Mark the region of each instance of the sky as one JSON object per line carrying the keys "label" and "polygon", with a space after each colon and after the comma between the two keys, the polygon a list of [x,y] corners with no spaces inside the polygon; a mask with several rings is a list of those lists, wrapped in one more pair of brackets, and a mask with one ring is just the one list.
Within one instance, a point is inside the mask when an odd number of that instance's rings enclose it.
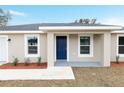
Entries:
{"label": "sky", "polygon": [[37,5],[33,6],[33,5],[22,6],[16,5],[18,6],[11,5],[3,6],[1,5],[0,7],[1,9],[10,11],[11,17],[12,18],[9,22],[8,25],[17,25],[24,24],[41,23],[63,23],[72,22],[77,19],[86,19],[84,18],[95,19],[93,18],[97,19],[97,23],[106,24],[119,25],[123,25],[124,27],[124,6],[117,6],[112,5],[110,6],[104,5],[104,6],[86,5],[78,5],[74,6],[64,5],[65,6],[60,5],[56,6],[52,5],[43,5],[39,6]]}

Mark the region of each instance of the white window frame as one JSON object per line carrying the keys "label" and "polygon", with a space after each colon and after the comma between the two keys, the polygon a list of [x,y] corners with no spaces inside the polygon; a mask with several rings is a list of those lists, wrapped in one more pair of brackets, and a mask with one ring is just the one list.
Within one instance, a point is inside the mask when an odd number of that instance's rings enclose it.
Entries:
{"label": "white window frame", "polygon": [[118,56],[118,55],[122,57],[124,57],[124,54],[119,54],[119,45],[120,47],[119,42],[119,37],[124,37],[124,34],[120,35],[117,35],[117,49],[116,47],[117,51],[117,54],[116,52],[117,56]]}
{"label": "white window frame", "polygon": [[[27,34],[24,36],[24,40],[25,44],[24,42],[25,50],[25,57],[39,57],[40,55],[40,35],[38,34]],[[37,49],[38,53],[36,54],[28,54],[28,44],[27,37],[34,37],[34,36],[38,38],[38,43],[37,47],[38,45],[38,51]]]}
{"label": "white window frame", "polygon": [[[85,34],[87,35],[84,34],[82,35],[78,35],[78,57],[93,57],[93,35],[91,34],[89,35]],[[80,37],[82,36],[86,36],[90,37],[90,53],[88,54],[81,54],[80,51]]]}

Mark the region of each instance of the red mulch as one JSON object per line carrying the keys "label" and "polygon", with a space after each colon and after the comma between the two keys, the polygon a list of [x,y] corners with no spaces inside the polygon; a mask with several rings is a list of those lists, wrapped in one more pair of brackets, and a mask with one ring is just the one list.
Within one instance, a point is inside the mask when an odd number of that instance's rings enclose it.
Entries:
{"label": "red mulch", "polygon": [[119,62],[119,64],[118,64],[115,62],[111,62],[111,67],[124,67],[124,62]]}
{"label": "red mulch", "polygon": [[42,63],[39,65],[36,64],[38,63],[28,63],[30,64],[26,66],[24,63],[18,63],[17,66],[15,66],[11,63],[7,63],[7,64],[0,65],[0,69],[46,69],[47,67],[47,63]]}

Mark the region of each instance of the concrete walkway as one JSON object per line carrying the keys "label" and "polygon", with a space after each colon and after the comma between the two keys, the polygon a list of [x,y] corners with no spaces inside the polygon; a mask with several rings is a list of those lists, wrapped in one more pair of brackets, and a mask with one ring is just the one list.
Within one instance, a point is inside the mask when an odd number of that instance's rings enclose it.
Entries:
{"label": "concrete walkway", "polygon": [[44,69],[0,69],[0,80],[58,80],[62,79],[60,80],[65,79],[75,79],[73,72],[71,68],[72,67],[50,67],[52,68]]}

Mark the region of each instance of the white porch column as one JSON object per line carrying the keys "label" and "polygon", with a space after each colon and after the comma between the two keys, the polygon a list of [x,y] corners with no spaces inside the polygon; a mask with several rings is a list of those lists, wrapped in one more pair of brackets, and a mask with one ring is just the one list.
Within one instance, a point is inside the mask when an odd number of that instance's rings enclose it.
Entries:
{"label": "white porch column", "polygon": [[54,65],[54,34],[50,32],[48,32],[47,37],[47,57],[48,67],[53,67]]}
{"label": "white porch column", "polygon": [[111,36],[110,32],[105,32],[103,36],[103,56],[102,63],[104,67],[109,67],[110,65],[110,59],[111,53],[110,55],[111,47]]}

